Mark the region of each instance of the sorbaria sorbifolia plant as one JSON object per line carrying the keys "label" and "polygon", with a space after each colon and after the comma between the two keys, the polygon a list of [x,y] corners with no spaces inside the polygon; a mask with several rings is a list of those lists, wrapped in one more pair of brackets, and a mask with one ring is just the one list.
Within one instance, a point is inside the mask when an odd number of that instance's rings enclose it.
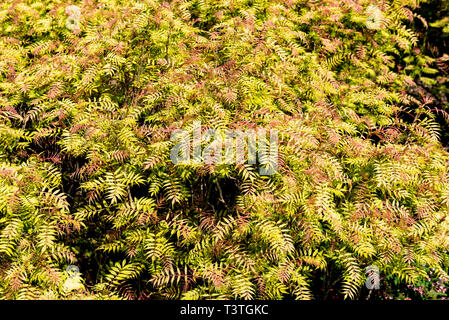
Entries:
{"label": "sorbaria sorbifolia plant", "polygon": [[[365,267],[377,266],[382,277],[394,278],[405,286],[425,279],[430,268],[448,282],[449,214],[449,156],[440,139],[446,108],[424,87],[438,83],[441,89],[447,81],[447,55],[431,56],[425,48],[427,22],[418,5],[430,2],[414,0],[376,1],[354,0],[166,0],[89,0],[68,2],[60,0],[3,0],[0,4],[0,297],[13,299],[323,299],[334,288],[343,299],[365,298]],[[194,121],[201,121],[204,129],[243,130],[260,128],[279,132],[278,166],[275,175],[259,174],[260,164],[171,163],[171,134],[175,129],[192,130]],[[76,286],[67,285],[67,266],[80,268]]]}

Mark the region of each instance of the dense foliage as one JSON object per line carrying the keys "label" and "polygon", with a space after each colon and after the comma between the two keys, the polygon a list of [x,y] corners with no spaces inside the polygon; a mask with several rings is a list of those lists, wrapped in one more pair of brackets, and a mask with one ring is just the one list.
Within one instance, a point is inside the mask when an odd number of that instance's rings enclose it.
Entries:
{"label": "dense foliage", "polygon": [[[421,286],[433,288],[428,278],[445,285],[449,280],[449,154],[445,147],[448,135],[446,131],[449,57],[446,51],[449,31],[448,5],[443,1],[279,0],[87,0],[70,3],[58,0],[3,0],[0,7],[0,297],[8,299],[233,299],[289,299],[366,298],[365,266],[376,265],[382,277],[380,297],[403,297]],[[170,161],[171,133],[180,128],[192,131],[195,119],[206,128],[241,129],[260,127],[279,130],[279,168],[275,175],[263,176],[258,171],[261,164],[175,164]],[[77,287],[67,286],[69,264],[78,266],[81,273]],[[381,13],[370,17],[367,6],[377,5]],[[442,297],[445,291],[439,289],[426,298]]]}

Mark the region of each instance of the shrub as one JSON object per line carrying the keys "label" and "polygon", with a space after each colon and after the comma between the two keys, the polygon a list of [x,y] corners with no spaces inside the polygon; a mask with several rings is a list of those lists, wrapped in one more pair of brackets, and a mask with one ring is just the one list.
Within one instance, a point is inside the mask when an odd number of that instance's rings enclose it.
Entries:
{"label": "shrub", "polygon": [[[383,275],[404,286],[421,283],[431,271],[447,283],[448,254],[449,155],[440,141],[441,129],[437,116],[446,115],[443,105],[437,107],[420,82],[431,85],[444,74],[419,49],[425,40],[418,37],[411,22],[426,19],[418,14],[418,0],[382,1],[374,18],[365,12],[371,1],[273,1],[264,0],[120,1],[116,0],[73,2],[80,11],[59,0],[5,0],[0,6],[0,295],[8,299],[256,299],[328,299],[331,288],[344,298],[364,298],[365,267],[375,264]],[[279,157],[277,173],[266,176],[258,173],[263,164],[175,164],[170,161],[171,133],[177,129],[194,130],[194,120],[210,129],[275,128],[279,133]],[[83,286],[68,292],[65,287],[67,265],[79,266]]]}

